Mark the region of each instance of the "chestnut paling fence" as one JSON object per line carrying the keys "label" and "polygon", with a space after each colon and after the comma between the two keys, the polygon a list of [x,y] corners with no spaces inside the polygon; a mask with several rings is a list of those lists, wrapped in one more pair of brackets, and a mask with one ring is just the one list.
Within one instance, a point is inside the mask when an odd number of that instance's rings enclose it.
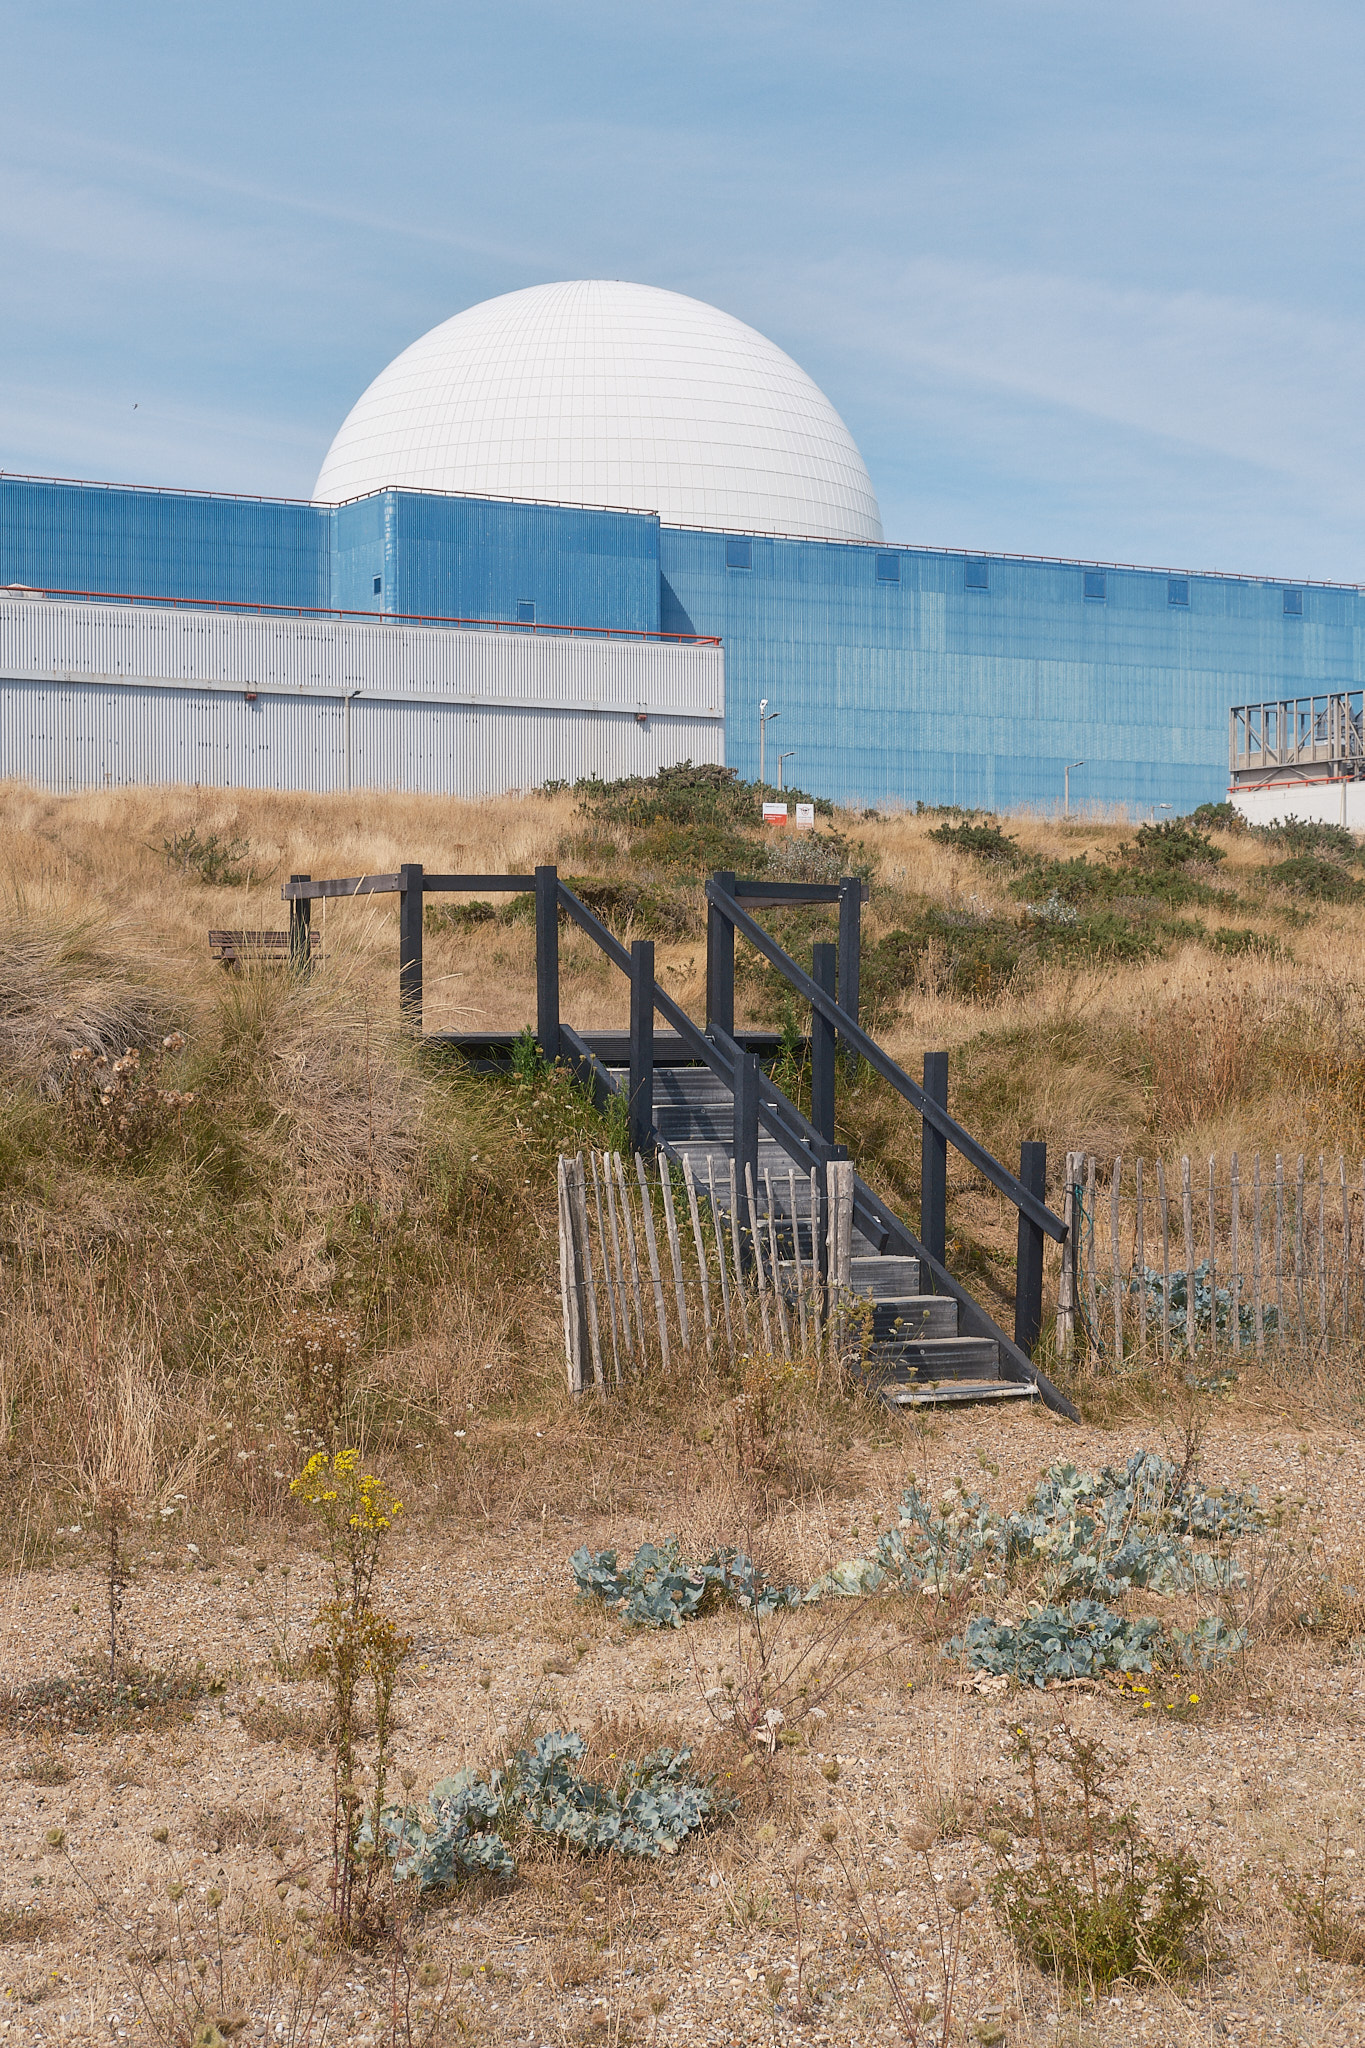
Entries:
{"label": "chestnut paling fence", "polygon": [[1060,1350],[1095,1360],[1165,1362],[1190,1357],[1327,1356],[1336,1345],[1365,1338],[1365,1162],[1349,1165],[1343,1155],[1234,1153],[1225,1158],[1113,1158],[1070,1152],[1066,1170],[1066,1241],[1058,1290],[1057,1337]]}
{"label": "chestnut paling fence", "polygon": [[569,1387],[575,1393],[618,1386],[626,1379],[714,1357],[735,1362],[756,1352],[823,1365],[843,1355],[851,1268],[854,1174],[852,1163],[835,1161],[807,1176],[792,1168],[755,1175],[747,1163],[741,1186],[732,1157],[709,1154],[699,1175],[688,1156],[673,1164],[663,1155],[582,1152],[558,1160],[560,1282]]}

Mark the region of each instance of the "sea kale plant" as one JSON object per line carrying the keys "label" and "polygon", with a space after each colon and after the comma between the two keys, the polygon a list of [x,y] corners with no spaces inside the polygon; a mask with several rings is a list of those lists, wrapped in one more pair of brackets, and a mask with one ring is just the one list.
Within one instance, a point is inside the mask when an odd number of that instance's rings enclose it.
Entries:
{"label": "sea kale plant", "polygon": [[629,1626],[673,1627],[726,1601],[765,1617],[779,1607],[900,1590],[940,1601],[974,1586],[1002,1593],[1022,1576],[1031,1575],[1038,1598],[1018,1624],[979,1617],[944,1650],[987,1672],[1005,1672],[1037,1684],[1107,1669],[1148,1671],[1162,1654],[1200,1667],[1241,1647],[1244,1636],[1220,1622],[1208,1620],[1185,1632],[1154,1620],[1128,1621],[1106,1604],[1137,1590],[1153,1594],[1224,1593],[1242,1584],[1241,1570],[1227,1551],[1231,1540],[1266,1527],[1255,1490],[1206,1492],[1155,1451],[1139,1450],[1123,1465],[1088,1474],[1065,1462],[1050,1467],[1023,1512],[1000,1513],[979,1495],[959,1486],[934,1504],[912,1483],[903,1493],[897,1525],[883,1533],[870,1553],[837,1562],[804,1591],[762,1583],[744,1553],[718,1550],[700,1565],[684,1560],[676,1537],[659,1546],[644,1544],[624,1567],[614,1551],[575,1553],[570,1563],[581,1594],[603,1598]]}
{"label": "sea kale plant", "polygon": [[644,1543],[624,1566],[613,1549],[593,1554],[584,1547],[573,1553],[569,1563],[581,1595],[601,1598],[629,1626],[680,1628],[683,1621],[724,1604],[732,1604],[765,1618],[781,1606],[798,1606],[804,1597],[798,1587],[777,1588],[760,1580],[750,1559],[740,1550],[715,1550],[701,1563],[691,1564],[684,1559],[676,1535],[660,1545]]}
{"label": "sea kale plant", "polygon": [[[380,1818],[380,1840],[398,1882],[414,1881],[420,1891],[445,1889],[478,1874],[508,1880],[516,1875],[516,1862],[507,1838],[522,1830],[554,1836],[581,1853],[606,1852],[653,1859],[676,1853],[679,1844],[725,1806],[711,1784],[690,1774],[691,1751],[662,1748],[637,1761],[623,1762],[612,1784],[599,1784],[586,1776],[581,1767],[588,1750],[584,1738],[575,1732],[550,1731],[516,1753],[504,1770],[493,1770],[485,1780],[467,1769],[431,1787],[423,1809],[409,1804],[385,1807]],[[361,1836],[368,1845],[374,1838],[367,1818]]]}

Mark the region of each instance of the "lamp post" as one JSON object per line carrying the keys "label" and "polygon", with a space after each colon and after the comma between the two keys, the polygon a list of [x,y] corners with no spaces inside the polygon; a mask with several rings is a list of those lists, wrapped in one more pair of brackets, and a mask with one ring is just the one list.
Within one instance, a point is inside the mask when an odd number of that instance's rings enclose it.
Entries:
{"label": "lamp post", "polygon": [[765,751],[766,739],[766,725],[779,717],[779,712],[769,712],[767,708],[769,701],[766,697],[760,700],[759,708],[760,744],[759,773],[760,790],[766,786],[766,755]]}
{"label": "lamp post", "polygon": [[1071,771],[1086,765],[1084,759],[1066,765],[1064,772],[1064,818],[1069,818],[1069,780]]}
{"label": "lamp post", "polygon": [[793,757],[796,750],[791,749],[780,753],[777,758],[777,790],[779,797],[783,792],[783,764],[785,760]]}

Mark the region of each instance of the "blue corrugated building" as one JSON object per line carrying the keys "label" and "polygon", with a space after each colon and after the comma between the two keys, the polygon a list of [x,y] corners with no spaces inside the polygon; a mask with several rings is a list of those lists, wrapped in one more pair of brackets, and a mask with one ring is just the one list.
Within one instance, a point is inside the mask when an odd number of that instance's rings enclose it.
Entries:
{"label": "blue corrugated building", "polygon": [[406,489],[381,490],[345,504],[321,505],[0,477],[0,585],[235,605],[516,621],[526,625],[720,637],[726,654],[726,758],[746,776],[758,772],[758,700],[782,714],[768,744],[795,752],[788,779],[837,799],[871,806],[939,802],[1004,809],[1060,804],[1064,764],[1084,760],[1072,783],[1073,802],[1184,809],[1226,794],[1229,705],[1359,686],[1365,679],[1362,594],[1357,588],[1126,568],[671,526],[643,513]]}

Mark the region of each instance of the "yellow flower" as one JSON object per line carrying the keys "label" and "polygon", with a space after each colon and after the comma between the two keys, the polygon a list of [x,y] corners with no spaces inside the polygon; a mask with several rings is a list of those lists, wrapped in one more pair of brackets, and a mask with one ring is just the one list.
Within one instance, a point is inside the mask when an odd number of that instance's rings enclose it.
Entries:
{"label": "yellow flower", "polygon": [[1199,1702],[1200,1696],[1197,1694],[1191,1694],[1189,1697],[1189,1703],[1197,1705]]}

